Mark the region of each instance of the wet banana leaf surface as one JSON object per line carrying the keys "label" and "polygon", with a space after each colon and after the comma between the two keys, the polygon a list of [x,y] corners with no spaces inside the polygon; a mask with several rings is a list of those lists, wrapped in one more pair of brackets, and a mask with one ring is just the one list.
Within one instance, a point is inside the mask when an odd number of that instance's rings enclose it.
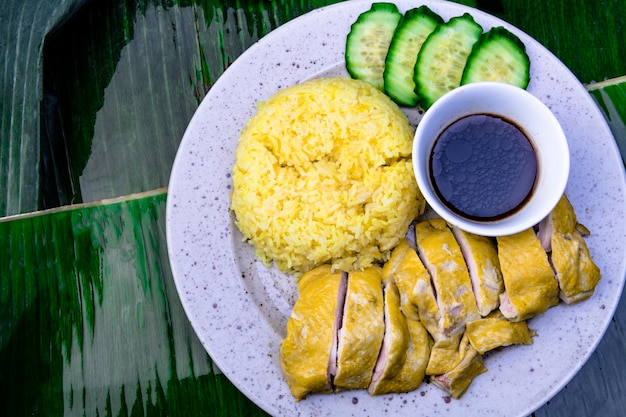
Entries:
{"label": "wet banana leaf surface", "polygon": [[3,406],[5,415],[93,415],[106,416],[181,415],[264,415],[233,387],[212,363],[186,319],[169,269],[164,225],[166,190],[162,189],[129,198],[20,216],[0,222],[0,330],[0,391],[7,400]]}
{"label": "wet banana leaf surface", "polygon": [[[0,46],[4,59],[0,66],[0,338],[0,391],[5,415],[78,416],[246,416],[265,415],[219,372],[191,329],[178,298],[168,262],[165,238],[165,206],[170,169],[183,133],[198,105],[216,80],[240,54],[273,29],[302,14],[337,0],[45,0],[10,0],[0,8]],[[626,89],[623,28],[626,24],[626,4],[617,0],[561,0],[557,1],[479,0],[461,2],[501,17],[534,37],[563,61],[587,88],[605,115],[624,157],[626,150]],[[622,302],[601,344],[577,376],[551,401],[536,412],[536,416],[619,415],[625,407],[626,366],[622,363],[626,309]]]}

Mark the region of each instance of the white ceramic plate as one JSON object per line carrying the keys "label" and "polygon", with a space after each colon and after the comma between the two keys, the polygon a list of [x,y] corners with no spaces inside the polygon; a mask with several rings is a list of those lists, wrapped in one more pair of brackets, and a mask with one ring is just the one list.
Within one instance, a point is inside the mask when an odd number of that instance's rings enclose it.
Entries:
{"label": "white ceramic plate", "polygon": [[[623,289],[626,257],[626,191],[623,166],[613,138],[602,115],[585,89],[562,63],[532,38],[490,15],[450,2],[396,0],[401,12],[425,3],[445,19],[468,11],[485,30],[501,24],[517,34],[526,45],[532,64],[530,91],[551,108],[561,123],[570,141],[571,173],[567,193],[581,221],[593,232],[587,243],[604,276],[592,299],[572,306],[560,305],[531,320],[529,326],[537,331],[534,345],[510,347],[488,355],[484,360],[489,372],[478,377],[462,399],[450,401],[442,390],[424,383],[417,391],[408,394],[371,397],[365,392],[351,391],[333,395],[312,395],[296,404],[279,370],[278,349],[285,332],[285,326],[297,293],[293,279],[263,265],[255,259],[253,249],[242,241],[229,210],[230,175],[239,133],[255,110],[256,103],[267,99],[281,88],[315,77],[346,75],[343,60],[345,38],[353,21],[370,6],[370,2],[355,0],[315,10],[276,29],[244,53],[217,81],[194,115],[184,136],[172,170],[167,207],[167,237],[173,275],[184,308],[198,336],[215,363],[243,393],[272,415],[299,416],[362,415],[429,416],[442,415],[525,416],[544,404],[572,378],[596,347],[609,323]],[[416,112],[409,112],[414,123],[420,118]]]}

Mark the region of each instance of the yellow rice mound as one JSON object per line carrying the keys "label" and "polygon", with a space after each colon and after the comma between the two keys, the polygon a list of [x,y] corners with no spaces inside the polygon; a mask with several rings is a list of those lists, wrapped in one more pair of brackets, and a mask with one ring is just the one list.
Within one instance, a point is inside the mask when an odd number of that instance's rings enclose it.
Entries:
{"label": "yellow rice mound", "polygon": [[269,267],[273,262],[280,270],[297,276],[321,264],[331,262],[334,269],[349,271],[361,269],[388,258],[390,252],[406,234],[410,224],[424,209],[425,203],[414,178],[411,161],[411,150],[414,131],[405,115],[388,97],[365,82],[345,78],[327,78],[313,80],[286,88],[258,106],[257,114],[250,119],[240,137],[235,158],[231,207],[235,214],[236,224],[245,238],[255,247],[257,256]]}

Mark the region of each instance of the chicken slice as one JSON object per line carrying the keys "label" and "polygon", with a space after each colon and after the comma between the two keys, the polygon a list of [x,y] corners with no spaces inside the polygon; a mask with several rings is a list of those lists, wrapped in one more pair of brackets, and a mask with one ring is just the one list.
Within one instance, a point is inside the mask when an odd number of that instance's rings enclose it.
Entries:
{"label": "chicken slice", "polygon": [[548,254],[555,276],[558,282],[560,290],[559,296],[561,300],[568,304],[589,298],[593,294],[601,276],[599,268],[593,261],[583,235],[580,230],[585,230],[583,226],[579,224],[573,207],[564,194],[549,216],[540,223],[538,233],[542,245]]}
{"label": "chicken slice", "polygon": [[384,293],[384,319],[385,327],[384,336],[381,348],[374,370],[370,384],[367,391],[374,394],[383,392],[386,382],[393,379],[398,373],[402,367],[407,357],[407,350],[409,346],[409,331],[407,322],[400,308],[400,295],[394,281],[390,280],[385,282],[383,291]]}
{"label": "chicken slice", "polygon": [[460,339],[465,329],[465,323],[476,319],[480,317],[466,264],[458,244],[451,230],[443,219],[432,219],[418,223],[415,227],[416,239],[419,257],[428,273],[430,278],[429,282],[422,281],[417,284],[414,293],[420,292],[425,301],[430,302],[431,293],[434,295],[437,314],[431,314],[430,320],[438,316],[438,321],[435,329],[427,320],[425,325],[434,340],[430,358],[426,371],[428,375],[442,374],[451,370],[458,355]]}
{"label": "chicken slice", "polygon": [[404,240],[394,249],[388,262],[383,269],[383,280],[394,280],[399,290],[401,299],[401,308],[407,319],[415,321],[419,320],[430,336],[435,339],[435,343],[430,354],[430,360],[428,364],[427,374],[431,375],[444,372],[449,369],[450,361],[456,359],[460,335],[452,337],[443,334],[440,328],[441,317],[431,282],[431,277],[414,249],[408,241]]}
{"label": "chicken slice", "polygon": [[394,366],[393,372],[383,372],[377,377],[378,365],[381,360],[380,356],[374,373],[374,376],[368,390],[371,395],[380,395],[390,393],[410,392],[418,388],[425,376],[425,371],[429,360],[431,340],[426,330],[420,321],[406,318],[401,312],[399,308],[399,296],[394,300],[386,298],[387,302],[398,306],[393,308],[400,316],[404,322],[408,331],[405,355],[405,358],[399,367]]}
{"label": "chicken slice", "polygon": [[459,348],[462,334],[444,335],[440,332],[434,339],[434,343],[432,347],[426,371],[426,375],[438,375],[443,374],[452,370],[459,358]]}
{"label": "chicken slice", "polygon": [[453,227],[452,231],[460,247],[467,266],[479,313],[484,317],[499,306],[499,296],[504,290],[504,286],[498,258],[497,249],[494,241],[486,237],[473,234],[462,230],[457,227]]}
{"label": "chicken slice", "polygon": [[498,251],[499,260],[505,288],[505,292],[500,295],[500,310],[507,319],[514,321],[522,321],[541,313],[558,304],[559,289],[548,260],[547,255],[533,229],[530,228],[513,235],[497,237]]}
{"label": "chicken slice", "polygon": [[361,271],[351,272],[348,277],[348,284],[342,322],[338,334],[337,359],[336,373],[333,381],[336,389],[366,389],[369,385],[382,343],[385,329],[384,320],[384,305],[382,283],[382,269],[374,266]]}
{"label": "chicken slice", "polygon": [[[601,273],[598,267],[594,262],[591,257],[583,237],[579,234],[574,234],[571,241],[565,238],[553,242],[553,248],[556,248],[557,255],[555,260],[553,249],[552,261],[557,271],[571,269],[570,265],[578,264],[577,273],[573,276],[569,276],[565,273],[557,272],[557,278],[559,282],[560,288],[559,296],[562,301],[569,304],[587,299],[592,296],[598,283],[601,278]],[[560,248],[561,244],[564,248],[561,252]],[[569,254],[566,249],[570,249]]]}
{"label": "chicken slice", "polygon": [[[382,275],[383,282],[394,281],[400,294],[401,310],[406,317],[413,320],[420,320],[420,314],[414,292],[416,286],[418,281],[423,280],[429,283],[430,279],[428,273],[422,264],[415,251],[411,246],[407,239],[403,239],[392,252],[389,260],[384,264]],[[436,307],[434,295],[432,297],[432,306]]]}
{"label": "chicken slice", "polygon": [[466,324],[466,334],[471,345],[478,353],[483,354],[488,351],[501,347],[509,346],[517,344],[524,344],[529,345],[533,343],[533,333],[528,327],[526,321],[513,322],[507,319],[498,311],[495,311],[487,317]]}
{"label": "chicken slice", "polygon": [[428,375],[440,374],[450,369],[450,364],[457,356],[460,334],[452,337],[443,334],[440,328],[440,321],[441,317],[431,282],[431,277],[413,247],[405,239],[392,252],[390,259],[383,268],[383,280],[394,280],[399,290],[401,301],[401,308],[407,318],[411,320],[419,320],[435,342],[429,357],[428,367],[426,371]]}
{"label": "chicken slice", "polygon": [[334,322],[337,311],[337,298],[341,284],[342,272],[332,272],[330,266],[325,265],[316,268],[304,274],[298,282],[299,297],[295,304],[287,324],[287,337],[282,341],[279,351],[280,366],[293,396],[299,401],[311,392],[331,392],[332,388],[327,375],[330,352],[333,348],[333,336],[336,330],[330,324]]}
{"label": "chicken slice", "polygon": [[488,371],[483,362],[482,357],[470,344],[467,337],[465,335],[460,342],[459,349],[458,360],[450,371],[440,375],[434,376],[431,380],[434,385],[448,392],[452,398],[458,399],[462,397],[476,377]]}
{"label": "chicken slice", "polygon": [[459,246],[449,227],[443,219],[432,219],[416,224],[415,231],[419,257],[429,273],[432,281],[440,315],[439,330],[442,334],[451,336],[463,333],[466,322],[480,318],[467,267]]}
{"label": "chicken slice", "polygon": [[[416,281],[412,291],[410,299],[416,304],[420,320],[429,333],[434,338],[438,338],[443,335],[440,329],[441,316],[437,302],[434,290],[432,286],[430,275],[415,252],[413,251],[407,256],[405,274],[410,276],[412,273]],[[396,278],[401,278],[404,274],[398,274]]]}

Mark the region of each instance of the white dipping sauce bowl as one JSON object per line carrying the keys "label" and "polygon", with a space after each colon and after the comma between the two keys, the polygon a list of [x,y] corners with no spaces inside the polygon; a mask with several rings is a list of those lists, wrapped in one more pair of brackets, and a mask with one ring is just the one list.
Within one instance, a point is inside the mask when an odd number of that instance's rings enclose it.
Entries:
{"label": "white dipping sauce bowl", "polygon": [[[412,162],[417,183],[426,201],[435,212],[450,224],[468,232],[485,236],[501,236],[514,234],[536,225],[552,211],[563,194],[568,180],[570,161],[569,149],[566,137],[557,119],[546,105],[526,90],[508,84],[492,82],[477,82],[458,87],[440,98],[426,111],[417,127],[413,144]],[[496,220],[479,220],[467,218],[451,210],[438,196],[433,186],[430,174],[431,155],[435,142],[443,131],[450,125],[463,117],[476,114],[487,114],[500,117],[512,122],[523,131],[533,144],[537,157],[537,175],[534,188],[530,197],[518,210],[507,216]]]}

